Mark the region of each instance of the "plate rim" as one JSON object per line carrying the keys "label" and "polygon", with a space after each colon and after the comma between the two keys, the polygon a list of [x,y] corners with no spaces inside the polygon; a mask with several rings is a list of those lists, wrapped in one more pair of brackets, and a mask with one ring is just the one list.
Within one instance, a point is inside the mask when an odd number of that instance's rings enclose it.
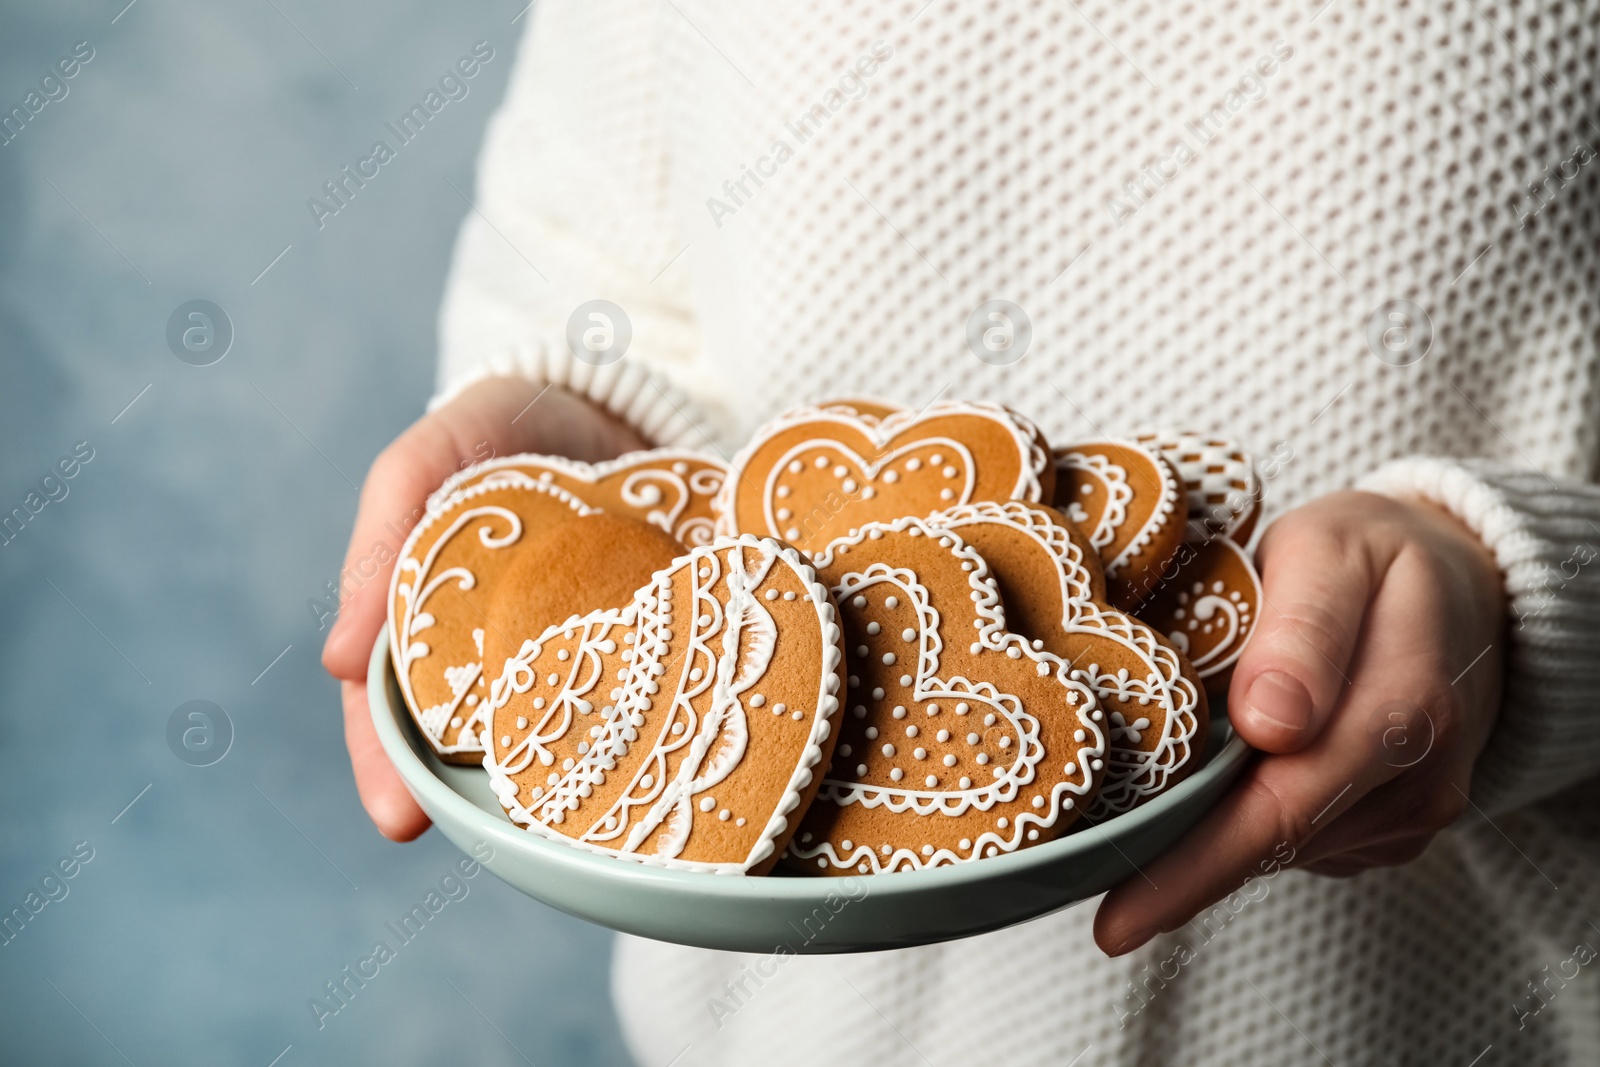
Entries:
{"label": "plate rim", "polygon": [[[389,638],[386,627],[374,643],[367,675],[367,701],[381,745],[416,802],[425,809],[436,805],[482,840],[503,842],[514,850],[527,852],[538,862],[587,878],[712,899],[765,899],[788,902],[820,901],[837,888],[842,876],[750,876],[681,871],[595,855],[532,834],[502,817],[497,819],[441,779],[412,749],[399,716],[414,730],[410,708],[392,698],[398,690],[389,652]],[[1109,843],[1118,848],[1117,838],[1137,836],[1219,776],[1231,774],[1254,752],[1230,726],[1225,742],[1203,765],[1157,798],[1102,823],[1007,855],[924,870],[895,872],[886,876],[854,875],[842,877],[870,878],[873,895],[893,899],[981,883],[1025,880],[1029,874],[1058,865]]]}

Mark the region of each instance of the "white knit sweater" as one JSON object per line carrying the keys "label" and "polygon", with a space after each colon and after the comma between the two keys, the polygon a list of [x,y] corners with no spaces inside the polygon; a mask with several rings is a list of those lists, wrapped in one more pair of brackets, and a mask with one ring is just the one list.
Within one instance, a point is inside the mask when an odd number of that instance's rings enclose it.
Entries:
{"label": "white knit sweater", "polygon": [[[1476,807],[1414,863],[1339,882],[1287,871],[1211,939],[1192,927],[1108,961],[1089,937],[1093,903],[999,934],[914,951],[792,961],[719,1030],[706,1006],[742,958],[620,938],[613,984],[628,1037],[641,1064],[1368,1064],[1600,1064],[1600,836],[1600,654],[1600,492],[1596,492],[1600,217],[1599,3],[1364,4],[1354,0],[1176,5],[946,0],[765,5],[743,0],[544,0],[536,10],[507,101],[492,126],[444,304],[439,400],[481,375],[512,370],[583,391],[659,440],[730,450],[755,423],[802,401],[871,394],[919,405],[937,396],[997,399],[1022,408],[1058,439],[1154,424],[1211,429],[1293,457],[1267,485],[1272,514],[1349,484],[1434,497],[1480,533],[1503,566],[1512,610],[1504,707],[1473,784]],[[595,297],[620,304],[633,325],[625,360],[599,370],[567,354],[567,317]],[[994,298],[1015,302],[1031,320],[1031,347],[1009,367],[980,362],[965,342],[968,315]],[[1428,322],[1389,320],[1379,306],[1402,299],[1422,308]]]}

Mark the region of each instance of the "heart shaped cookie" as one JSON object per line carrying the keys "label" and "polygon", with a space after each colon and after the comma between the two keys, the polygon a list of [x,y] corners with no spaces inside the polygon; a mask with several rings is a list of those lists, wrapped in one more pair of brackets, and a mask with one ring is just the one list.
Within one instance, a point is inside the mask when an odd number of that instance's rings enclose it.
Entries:
{"label": "heart shaped cookie", "polygon": [[1143,622],[1110,608],[1097,586],[1098,558],[1082,535],[1055,512],[1017,502],[968,505],[935,514],[928,523],[957,533],[984,558],[1005,606],[1008,629],[1069,664],[1071,676],[1092,688],[1105,715],[1109,746],[1105,782],[1085,815],[1092,823],[1127,810],[1169,788],[1192,771],[1202,755],[1209,715],[1206,695],[1197,674],[1180,653]]}
{"label": "heart shaped cookie", "polygon": [[516,474],[557,485],[575,494],[589,506],[645,520],[689,547],[708,543],[713,535],[713,503],[728,472],[727,465],[717,458],[682,449],[657,449],[627,453],[613,460],[590,464],[555,456],[524,454],[489,459],[454,476],[435,495],[445,496],[471,485]]}
{"label": "heart shaped cookie", "polygon": [[922,516],[946,506],[980,500],[1048,501],[1054,487],[1054,471],[1042,436],[1031,423],[1005,408],[990,404],[943,402],[921,410],[866,416],[839,409],[801,408],[766,424],[736,457],[717,503],[719,532],[747,531],[784,539],[807,551],[819,549],[835,538],[872,521],[891,521],[907,515]]}
{"label": "heart shaped cookie", "polygon": [[1241,545],[1246,544],[1258,520],[1262,486],[1252,458],[1238,445],[1225,439],[1190,432],[1168,431],[1151,431],[1138,433],[1135,439],[1147,448],[1157,452],[1175,468],[1184,484],[1188,499],[1188,541],[1198,544],[1219,535],[1230,537]]}
{"label": "heart shaped cookie", "polygon": [[817,796],[790,845],[786,863],[805,873],[843,875],[941,866],[1005,853],[1059,836],[1075,821],[1104,778],[1104,716],[1089,685],[1069,675],[1069,666],[1008,629],[998,593],[982,557],[955,533],[909,516],[888,524],[871,524],[827,546],[817,557],[818,572],[833,591],[845,633],[849,681],[839,741]]}
{"label": "heart shaped cookie", "polygon": [[1167,579],[1140,615],[1188,656],[1213,698],[1225,695],[1232,670],[1254,630],[1263,600],[1259,576],[1247,553],[1228,537],[1218,536],[1207,542],[1182,546]]}
{"label": "heart shaped cookie", "polygon": [[518,558],[497,577],[483,621],[483,663],[489,665],[489,682],[497,675],[498,666],[516,654],[524,641],[574,616],[629,605],[639,589],[648,584],[656,572],[671,566],[686,548],[660,529],[645,522],[609,513],[597,512],[572,518],[540,533],[529,534]]}
{"label": "heart shaped cookie", "polygon": [[762,873],[773,864],[819,785],[817,773],[832,755],[843,667],[840,633],[828,592],[795,548],[746,534],[697,548],[654,576],[628,606],[569,619],[526,642],[499,668],[490,703],[490,746],[483,760],[495,793],[513,821],[533,831],[596,852],[660,866],[715,873]]}
{"label": "heart shaped cookie", "polygon": [[476,725],[481,703],[490,692],[481,667],[486,613],[498,577],[516,561],[530,531],[540,531],[595,511],[567,489],[514,471],[432,499],[424,516],[414,527],[398,556],[390,586],[388,620],[392,663],[403,695],[424,738],[443,761],[478,764],[483,754]]}
{"label": "heart shaped cookie", "polygon": [[1110,587],[1110,602],[1133,611],[1151,592],[1185,536],[1188,498],[1173,468],[1155,452],[1130,442],[1105,440],[1079,442],[1054,451],[1056,474],[1055,506],[1084,531],[1101,559]]}
{"label": "heart shaped cookie", "polygon": [[[426,516],[410,534],[399,556],[388,603],[392,659],[406,701],[435,754],[447,762],[479,764],[483,750],[477,734],[476,710],[489,685],[481,669],[486,614],[498,577],[522,557],[529,538],[559,522],[598,510],[647,522],[685,544],[705,543],[711,536],[711,504],[727,471],[722,461],[677,449],[633,452],[604,463],[589,464],[558,457],[528,454],[492,459],[454,475],[429,498]],[[503,508],[498,532],[480,525],[463,540],[461,529],[450,526],[458,516],[478,507]],[[432,580],[448,570],[455,580],[442,584]]]}

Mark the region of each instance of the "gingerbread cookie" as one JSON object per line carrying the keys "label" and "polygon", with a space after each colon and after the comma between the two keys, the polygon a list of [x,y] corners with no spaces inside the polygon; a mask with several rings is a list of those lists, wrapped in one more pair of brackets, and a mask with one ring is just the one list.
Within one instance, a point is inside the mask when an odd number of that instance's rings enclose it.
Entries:
{"label": "gingerbread cookie", "polygon": [[1258,520],[1262,486],[1252,458],[1239,446],[1228,440],[1190,432],[1154,431],[1136,434],[1136,440],[1171,463],[1184,483],[1188,499],[1188,541],[1199,544],[1219,535],[1229,537],[1241,545],[1247,544]]}
{"label": "gingerbread cookie", "polygon": [[1005,408],[993,404],[941,402],[920,411],[901,410],[876,420],[834,409],[801,408],[768,423],[736,457],[717,503],[719,532],[749,531],[781,538],[812,552],[865,523],[927,514],[942,507],[982,500],[1048,501],[1054,489],[1054,470],[1042,437],[1032,423]]}
{"label": "gingerbread cookie", "polygon": [[1183,545],[1167,578],[1140,616],[1150,625],[1163,633],[1188,656],[1212,697],[1225,695],[1233,668],[1255,628],[1263,601],[1259,577],[1248,555],[1232,539],[1222,535],[1204,543]]}
{"label": "gingerbread cookie", "polygon": [[483,661],[488,679],[500,677],[506,660],[515,655],[524,641],[569,618],[611,608],[625,608],[658,571],[671,566],[686,548],[662,530],[643,521],[601,512],[574,518],[528,538],[517,559],[497,579],[484,620]]}
{"label": "gingerbread cookie", "polygon": [[1089,685],[1069,674],[1069,666],[1008,629],[1000,598],[983,558],[956,533],[908,516],[887,524],[874,523],[828,545],[817,557],[818,572],[833,591],[843,625],[850,677],[838,748],[785,861],[800,872],[843,875],[936,867],[1010,852],[1063,834],[1093,797],[1105,774],[1104,716]]}
{"label": "gingerbread cookie", "polygon": [[[678,449],[634,452],[603,463],[589,464],[558,457],[527,454],[491,459],[452,476],[428,501],[427,516],[412,532],[401,552],[390,597],[391,652],[404,697],[434,752],[447,762],[479,763],[483,751],[474,721],[477,706],[488,692],[481,666],[486,613],[496,579],[521,556],[529,537],[573,516],[597,511],[644,520],[686,544],[703,543],[711,538],[711,504],[728,469],[721,461]],[[495,507],[505,504],[517,523],[497,533],[481,532],[474,546],[465,541],[447,550],[444,564],[427,559],[436,541],[460,538],[460,530],[439,536],[450,524],[437,518],[481,506]],[[440,589],[430,576],[460,568],[457,580]],[[425,640],[414,640],[416,633],[431,628]],[[559,500],[565,508],[544,506],[548,500]]]}
{"label": "gingerbread cookie", "polygon": [[983,557],[998,586],[1009,630],[1032,640],[1032,645],[1069,663],[1072,678],[1085,682],[1095,693],[1106,720],[1109,747],[1105,782],[1086,816],[1092,823],[1130,809],[1185,778],[1200,763],[1209,716],[1205,692],[1195,670],[1176,649],[1143,622],[1110,608],[1098,583],[1099,559],[1082,534],[1055,512],[1017,502],[967,505],[935,514],[928,523],[955,532]]}
{"label": "gingerbread cookie", "polygon": [[517,560],[528,535],[595,511],[562,486],[513,471],[430,500],[428,511],[411,532],[398,557],[391,582],[388,619],[392,663],[404,698],[425,740],[443,761],[478,764],[483,756],[476,722],[489,689],[481,667],[487,612],[496,579]]}
{"label": "gingerbread cookie", "polygon": [[562,486],[592,507],[648,521],[690,548],[711,541],[714,500],[729,469],[720,459],[681,449],[654,449],[627,453],[612,460],[591,464],[554,456],[524,454],[490,459],[453,476],[435,495],[446,496],[468,486],[517,474]]}
{"label": "gingerbread cookie", "polygon": [[1189,500],[1175,471],[1159,454],[1129,441],[1083,441],[1054,451],[1057,480],[1054,504],[1087,534],[1106,570],[1112,604],[1132,611],[1148,597],[1185,536]]}
{"label": "gingerbread cookie", "polygon": [[697,548],[654,576],[628,606],[572,618],[523,643],[492,685],[490,747],[483,760],[496,796],[516,824],[591,851],[653,865],[715,873],[763,873],[775,862],[818,787],[818,773],[833,753],[842,673],[840,633],[828,592],[795,548],[746,534]]}

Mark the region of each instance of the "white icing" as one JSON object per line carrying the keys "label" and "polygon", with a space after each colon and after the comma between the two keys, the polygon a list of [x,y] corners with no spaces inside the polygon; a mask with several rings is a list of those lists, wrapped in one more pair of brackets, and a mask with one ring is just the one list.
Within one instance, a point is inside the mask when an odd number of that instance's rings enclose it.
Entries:
{"label": "white icing", "polygon": [[[1138,745],[1153,721],[1146,716],[1135,732],[1111,730],[1109,755],[1111,770],[1088,815],[1096,819],[1130,809],[1144,797],[1163,790],[1172,774],[1192,759],[1200,694],[1183,673],[1179,658],[1158,640],[1154,630],[1133,618],[1093,602],[1088,561],[1067,530],[1049,519],[1048,515],[1019,502],[999,504],[985,502],[940,512],[928,520],[953,530],[980,523],[999,524],[1027,535],[1055,558],[1061,577],[1062,631],[1115,645],[1136,657],[1145,670],[1142,677],[1130,676],[1126,668],[1114,674],[1102,672],[1097,663],[1074,663],[1071,674],[1093,690],[1103,706],[1111,710],[1131,704],[1161,712],[1161,736],[1151,752]],[[1112,723],[1119,726],[1120,713],[1114,713]]]}
{"label": "white icing", "polygon": [[[567,505],[580,516],[594,511],[567,490],[522,475],[491,485],[473,485],[452,494],[431,496],[428,510],[409,535],[400,552],[391,581],[388,622],[396,676],[409,707],[419,706],[413,686],[413,672],[422,668],[432,649],[416,636],[437,624],[436,618],[424,609],[431,595],[452,580],[462,592],[477,587],[477,577],[468,567],[457,565],[434,572],[439,555],[454,538],[470,527],[476,531],[480,545],[491,550],[503,549],[519,541],[523,532],[522,519],[506,505],[471,505],[492,490],[512,488],[545,494]],[[422,709],[415,718],[432,748],[439,754],[482,752],[485,748],[478,734],[482,707],[465,717],[457,715],[470,688],[482,678],[482,662],[442,666],[441,673],[452,695],[448,702]],[[430,532],[445,518],[450,521],[418,559],[417,547]],[[454,741],[445,745],[443,735],[459,718],[464,720]],[[482,656],[482,629],[474,628],[471,635],[478,652]]]}
{"label": "white icing", "polygon": [[[416,559],[415,549],[425,531],[466,500],[498,488],[526,488],[558,497],[583,515],[596,510],[554,481],[554,473],[591,485],[621,472],[628,472],[618,496],[680,541],[692,546],[710,542],[713,522],[704,515],[721,488],[728,469],[719,459],[684,450],[657,450],[627,454],[603,463],[589,464],[560,457],[526,454],[492,458],[455,474],[428,498],[426,516],[412,532],[401,552],[391,585],[389,604],[391,644],[396,651],[396,674],[410,706],[417,707],[411,684],[411,668],[429,652],[426,643],[412,641],[415,635],[434,623],[434,618],[417,607],[431,590],[425,583],[433,561]],[[483,751],[474,728],[476,716],[470,717],[454,743],[443,745],[441,730],[455,719],[454,702],[420,711],[418,720],[434,749],[442,754]],[[402,586],[408,599],[420,588],[424,591],[401,607]],[[435,541],[434,550],[455,535],[453,530]],[[473,633],[481,660],[482,630]],[[692,501],[700,515],[684,516]],[[460,588],[472,588],[477,578],[470,576]],[[480,663],[477,684],[484,684]]]}
{"label": "white icing", "polygon": [[[1244,650],[1253,631],[1256,607],[1262,602],[1259,578],[1246,553],[1230,538],[1219,536],[1202,550],[1227,552],[1237,557],[1249,583],[1249,590],[1214,590],[1208,593],[1203,589],[1180,590],[1174,598],[1178,605],[1173,611],[1175,625],[1165,634],[1171,642],[1189,657],[1201,679],[1218,675],[1232,668]],[[1189,631],[1202,628],[1205,632],[1207,649],[1197,655],[1190,651],[1199,643],[1192,640]],[[1172,580],[1179,583],[1184,581],[1182,566]]]}
{"label": "white icing", "polygon": [[[567,478],[592,485],[620,473],[628,472],[618,496],[641,516],[690,548],[708,544],[713,536],[713,521],[708,515],[729,471],[721,458],[684,449],[655,449],[626,453],[612,460],[592,464],[556,456],[522,454],[491,458],[454,475],[430,497],[430,504],[468,486],[495,481],[510,473],[549,479],[554,471]],[[693,503],[699,515],[684,516]]]}
{"label": "white icing", "polygon": [[[1008,496],[1037,502],[1043,498],[1040,477],[1050,460],[1039,443],[1042,439],[1030,421],[1014,411],[991,403],[940,401],[920,411],[902,410],[878,419],[865,419],[848,406],[800,407],[767,422],[733,459],[714,506],[719,534],[734,533],[739,494],[758,491],[767,534],[797,538],[800,532],[781,526],[774,515],[782,472],[802,469],[803,458],[820,451],[813,462],[818,468],[834,467],[844,494],[853,495],[856,491],[842,488],[846,477],[861,482],[860,495],[865,499],[874,495],[873,482],[896,483],[901,475],[893,466],[899,460],[907,471],[918,472],[923,466],[919,458],[908,454],[936,444],[941,448],[930,477],[958,480],[963,487],[949,498],[961,503],[971,499],[977,473],[972,453],[963,442],[944,437],[928,437],[890,448],[890,442],[927,422],[956,415],[985,418],[1005,428],[1015,443],[1019,460],[1019,475]],[[758,452],[774,438],[799,425],[816,425],[819,435],[789,448],[773,463],[759,487],[746,473]],[[874,445],[871,461],[827,433],[830,426],[861,435]],[[940,465],[954,468],[955,475],[943,475]]]}
{"label": "white icing", "polygon": [[[1022,707],[1019,697],[999,691],[992,683],[958,676],[939,678],[939,660],[944,648],[939,629],[940,619],[927,590],[910,571],[874,561],[861,571],[842,574],[833,591],[839,599],[883,585],[895,591],[885,603],[906,603],[918,619],[918,658],[916,678],[906,677],[903,684],[914,685],[913,699],[935,715],[941,699],[955,701],[958,714],[986,708],[986,726],[1003,728],[1004,748],[1017,748],[1010,766],[996,767],[983,785],[961,776],[955,789],[940,788],[937,776],[924,777],[920,789],[823,778],[816,801],[927,815],[956,816],[1016,800],[1022,787],[1034,782],[1044,753],[1037,719]],[[975,566],[967,573],[981,649],[1003,653],[1013,648],[1050,671],[1078,700],[1070,711],[1093,742],[1079,751],[1087,758],[1105,752],[1105,734],[1091,716],[1098,713],[1095,695],[1081,680],[1069,676],[1069,664],[1029,647],[1023,637],[1006,632],[999,596],[981,558],[956,535],[930,521],[909,517],[885,524],[872,524],[832,543],[815,558],[820,570],[879,530],[924,535],[948,534],[952,553]],[[938,866],[1016,850],[1025,839],[1025,828],[1050,828],[1097,785],[1093,773],[1086,768],[1054,783],[1045,808],[1017,816],[1015,832],[1008,835],[988,831],[958,852],[925,846],[920,850],[884,847],[882,857],[867,850],[841,854],[830,841],[790,843],[789,852],[800,859],[818,859],[823,867],[850,868],[864,863],[870,871]],[[904,781],[905,771],[895,766],[888,775],[893,783]],[[893,717],[903,718],[906,709],[897,705]],[[920,760],[928,754],[919,748],[912,756]],[[884,755],[893,756],[893,745],[884,745]],[[989,762],[981,752],[977,762]]]}
{"label": "white icing", "polygon": [[[747,565],[745,545],[735,545],[729,553],[726,582],[729,597],[721,625],[722,646],[714,670],[713,701],[674,776],[641,820],[633,826],[622,851],[633,852],[667,819],[663,840],[657,844],[656,854],[669,859],[677,857],[688,839],[693,820],[689,810],[690,797],[723,781],[741,761],[748,745],[748,725],[740,696],[758,681],[769,667],[777,636],[776,623],[750,590],[763,580],[776,554],[768,543],[756,546],[755,560]],[[709,564],[698,572],[703,580],[715,580]],[[709,811],[715,803],[708,797],[701,800],[702,810]],[[710,626],[710,614],[700,616],[701,626]]]}
{"label": "white icing", "polygon": [[[1176,510],[1179,488],[1170,470],[1150,449],[1131,441],[1111,440],[1103,442],[1084,442],[1058,449],[1055,455],[1056,468],[1080,471],[1101,482],[1108,496],[1107,505],[1089,536],[1092,544],[1103,555],[1128,520],[1127,507],[1136,493],[1125,468],[1112,462],[1100,449],[1111,446],[1141,455],[1156,483],[1155,487],[1142,486],[1157,502],[1140,527],[1117,554],[1103,563],[1106,575],[1114,577],[1149,546],[1157,533],[1167,525]],[[1068,505],[1069,517],[1081,525],[1088,515],[1075,500]]]}
{"label": "white icing", "polygon": [[1191,432],[1161,430],[1138,433],[1135,438],[1142,444],[1157,451],[1177,469],[1188,497],[1189,517],[1186,538],[1190,543],[1204,543],[1219,535],[1232,537],[1248,523],[1259,505],[1262,484],[1250,455],[1233,442]]}
{"label": "white icing", "polygon": [[[545,716],[506,752],[484,756],[492,788],[514,822],[542,835],[591,851],[647,864],[715,873],[742,873],[768,857],[799,806],[801,791],[812,782],[838,703],[839,633],[827,593],[798,551],[770,540],[745,535],[698,548],[655,577],[627,609],[595,613],[551,629],[523,647],[491,688],[490,706],[497,712],[533,685],[540,656],[555,642],[572,642],[572,673],[562,680]],[[777,649],[777,628],[756,591],[778,562],[799,582],[817,614],[823,646],[812,721],[798,760],[748,855],[739,861],[712,863],[682,859],[698,812],[711,813],[719,807],[709,791],[740,767],[749,738],[744,695],[763,678]],[[548,746],[580,722],[596,740],[576,761],[566,760],[544,794],[523,800],[515,777],[539,761],[547,766],[554,760]],[[630,642],[616,638],[623,629],[630,630],[636,655],[627,676],[602,708],[589,699],[605,670],[599,658]],[[605,812],[591,811],[583,803],[639,742],[648,747],[629,761],[633,778]],[[671,574],[688,573],[691,610],[679,613],[683,656],[672,655]],[[677,663],[677,678],[664,690],[662,680],[670,663]],[[553,830],[571,818],[581,820],[566,833]],[[703,716],[694,709],[708,694],[712,701]],[[713,593],[721,582],[725,604]],[[725,808],[716,820],[732,818]]]}

